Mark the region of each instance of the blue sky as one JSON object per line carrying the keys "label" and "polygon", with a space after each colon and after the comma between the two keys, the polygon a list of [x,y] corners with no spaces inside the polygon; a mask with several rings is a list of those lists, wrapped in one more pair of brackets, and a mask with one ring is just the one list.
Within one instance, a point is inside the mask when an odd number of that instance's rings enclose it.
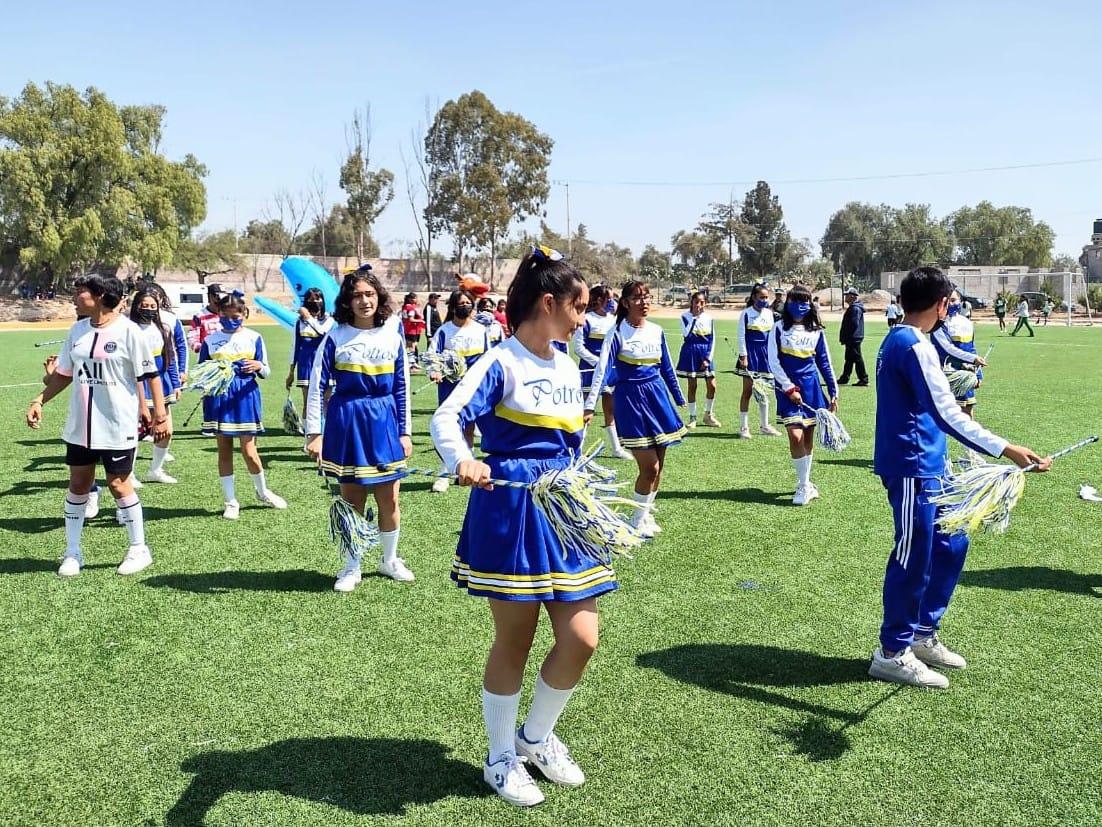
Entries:
{"label": "blue sky", "polygon": [[[398,175],[398,193],[375,230],[385,252],[395,253],[415,237],[398,150],[425,116],[425,101],[442,102],[477,87],[499,107],[522,113],[555,140],[550,177],[570,181],[571,221],[586,223],[592,237],[628,245],[638,253],[646,242],[666,249],[672,232],[693,226],[708,202],[742,196],[746,181],[850,178],[1102,158],[1102,107],[1098,107],[1097,33],[1102,11],[1097,3],[944,2],[610,3],[359,3],[319,0],[309,3],[77,3],[65,1],[8,8],[0,22],[0,94],[15,95],[27,81],[96,85],[119,103],[161,103],[168,108],[165,150],[176,157],[190,151],[210,167],[208,230],[226,227],[259,214],[277,189],[305,187],[315,169],[323,173],[334,201],[345,126],[354,107],[371,103],[375,158]],[[931,203],[937,215],[985,199],[1030,207],[1057,231],[1056,251],[1078,254],[1101,210],[1102,162],[1041,168],[892,179],[773,184],[794,235],[818,240],[831,212],[850,200]],[[565,189],[556,185],[547,208],[550,223],[565,229]]]}

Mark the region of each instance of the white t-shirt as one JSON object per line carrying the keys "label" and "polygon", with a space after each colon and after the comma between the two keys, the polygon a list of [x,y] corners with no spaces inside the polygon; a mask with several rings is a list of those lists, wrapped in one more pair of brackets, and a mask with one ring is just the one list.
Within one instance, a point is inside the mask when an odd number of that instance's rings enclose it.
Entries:
{"label": "white t-shirt", "polygon": [[120,315],[106,327],[94,328],[89,319],[79,320],[71,329],[58,357],[57,372],[73,378],[69,414],[63,434],[63,441],[95,450],[128,450],[136,447],[138,427],[138,381],[158,376],[152,349],[136,324]]}

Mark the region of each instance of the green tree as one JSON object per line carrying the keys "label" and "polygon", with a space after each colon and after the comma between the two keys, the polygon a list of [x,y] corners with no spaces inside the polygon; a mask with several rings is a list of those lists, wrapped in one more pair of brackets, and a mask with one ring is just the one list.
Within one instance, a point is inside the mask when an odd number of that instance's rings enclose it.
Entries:
{"label": "green tree", "polygon": [[820,243],[823,256],[829,259],[838,273],[851,273],[864,282],[877,281],[881,270],[880,257],[883,239],[887,236],[892,219],[892,209],[886,205],[876,205],[858,202],[850,202],[832,215]]}
{"label": "green tree", "polygon": [[[357,231],[347,207],[335,203],[322,223],[315,218],[313,226],[301,235],[299,242],[299,248],[304,255],[321,256],[352,257],[357,255]],[[374,258],[379,256],[380,251],[378,245],[370,233],[363,238],[363,250],[364,258]]]}
{"label": "green tree", "polygon": [[745,195],[739,219],[746,228],[738,240],[739,254],[748,270],[762,280],[769,274],[776,271],[784,261],[792,238],[783,220],[783,212],[778,197],[772,195],[768,184],[764,181],[758,181],[755,187]]}
{"label": "green tree", "polygon": [[1077,258],[1066,254],[1060,254],[1053,257],[1051,267],[1054,272],[1064,272],[1077,273],[1081,272],[1081,266]]}
{"label": "green tree", "polygon": [[281,254],[290,244],[290,234],[282,222],[277,219],[266,220],[254,219],[248,222],[240,239],[239,248],[241,252],[257,254]]}
{"label": "green tree", "polygon": [[233,230],[225,230],[220,232],[181,239],[175,253],[173,264],[177,267],[195,272],[200,284],[204,284],[208,276],[228,273],[238,268],[240,259]]}
{"label": "green tree", "polygon": [[71,86],[47,83],[44,89],[29,83],[17,99],[0,98],[0,239],[5,248],[17,253],[23,267],[62,278],[100,265],[119,265],[129,260],[152,272],[172,261],[179,244],[206,215],[205,168],[190,154],[179,162],[170,161],[160,153],[164,108],[157,106],[118,106],[93,87],[82,94]]}
{"label": "green tree", "polygon": [[1046,223],[1034,220],[1030,209],[1016,206],[996,207],[988,201],[983,201],[974,207],[963,207],[951,214],[947,220],[956,241],[956,264],[975,266],[984,265],[1024,265],[1032,267],[1048,267],[1051,261],[1054,232]]}
{"label": "green tree", "polygon": [[952,260],[954,244],[948,222],[933,218],[929,204],[907,204],[901,209],[890,209],[888,216],[888,222],[884,230],[885,236],[878,244],[877,271],[873,280],[877,282],[881,271],[901,271],[928,264],[944,265]]}
{"label": "green tree", "polygon": [[424,146],[431,190],[437,196],[426,206],[425,220],[434,233],[448,232],[455,241],[460,264],[466,249],[473,247],[489,248],[493,284],[497,243],[507,235],[510,223],[539,213],[550,192],[547,173],[553,141],[516,113],[499,111],[482,92],[473,91],[445,104],[436,114],[426,134]]}
{"label": "green tree", "polygon": [[637,271],[644,280],[653,281],[665,280],[668,276],[670,268],[670,254],[660,251],[653,245],[646,245],[637,262]]}
{"label": "green tree", "polygon": [[749,240],[754,230],[743,222],[741,206],[735,204],[733,197],[726,203],[711,203],[698,225],[698,231],[714,239],[726,253],[721,260],[726,263],[724,283],[731,284],[735,281],[736,263],[735,251],[742,239]]}
{"label": "green tree", "polygon": [[393,173],[384,168],[372,171],[370,163],[370,147],[371,141],[370,108],[361,113],[357,110],[353,114],[353,120],[346,133],[349,151],[340,171],[339,185],[347,193],[347,211],[353,227],[355,243],[355,254],[361,263],[369,254],[368,242],[372,225],[394,197]]}

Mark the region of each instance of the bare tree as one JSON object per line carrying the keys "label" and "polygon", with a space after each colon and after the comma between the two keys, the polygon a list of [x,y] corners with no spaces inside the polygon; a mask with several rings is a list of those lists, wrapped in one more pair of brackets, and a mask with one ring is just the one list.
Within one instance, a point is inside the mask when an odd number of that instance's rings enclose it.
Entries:
{"label": "bare tree", "polygon": [[362,111],[354,110],[352,123],[346,126],[345,135],[348,154],[341,167],[339,185],[347,194],[347,209],[355,230],[357,257],[361,263],[365,256],[365,237],[370,231],[373,224],[394,197],[393,173],[383,167],[372,171],[370,155],[372,134],[370,105]]}
{"label": "bare tree", "polygon": [[285,188],[276,192],[273,198],[272,207],[265,207],[265,214],[269,220],[278,220],[286,232],[283,245],[279,252],[283,259],[296,253],[303,227],[310,213],[311,197],[308,191],[300,190],[293,192]]}
{"label": "bare tree", "polygon": [[321,254],[323,258],[328,256],[326,235],[327,229],[328,208],[327,183],[323,174],[315,169],[312,173],[309,196],[316,227],[318,231],[318,239],[320,243]]}
{"label": "bare tree", "polygon": [[[418,231],[418,241],[414,243],[414,253],[426,272],[426,289],[432,290],[433,243],[436,236],[433,224],[425,220],[425,214],[431,211],[438,194],[426,163],[426,141],[436,140],[436,133],[428,129],[427,124],[433,120],[433,107],[426,97],[425,104],[425,120],[410,132],[411,163],[403,147],[399,147],[404,169],[407,199]],[[423,208],[418,206],[418,201],[422,197],[426,203]]]}

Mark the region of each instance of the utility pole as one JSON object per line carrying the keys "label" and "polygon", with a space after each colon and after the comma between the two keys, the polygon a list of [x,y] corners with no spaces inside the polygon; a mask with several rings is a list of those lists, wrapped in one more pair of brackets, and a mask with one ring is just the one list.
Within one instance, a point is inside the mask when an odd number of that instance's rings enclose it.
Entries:
{"label": "utility pole", "polygon": [[563,186],[565,188],[566,206],[566,222],[567,228],[568,256],[572,256],[572,236],[570,212],[569,181],[559,180],[553,180],[551,184]]}

